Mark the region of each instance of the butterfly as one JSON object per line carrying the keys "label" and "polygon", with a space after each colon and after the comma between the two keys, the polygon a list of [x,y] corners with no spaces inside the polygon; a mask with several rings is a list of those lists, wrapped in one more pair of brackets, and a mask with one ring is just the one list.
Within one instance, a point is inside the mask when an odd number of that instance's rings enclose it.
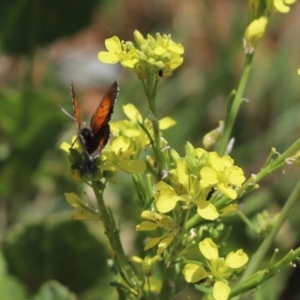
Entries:
{"label": "butterfly", "polygon": [[69,114],[62,108],[61,109],[69,116],[76,121],[77,125],[77,129],[78,139],[83,149],[83,153],[82,168],[86,172],[88,176],[92,176],[94,169],[94,160],[98,157],[108,141],[110,133],[110,128],[108,123],[110,119],[113,112],[114,105],[116,101],[119,94],[119,87],[117,82],[114,82],[108,90],[102,99],[91,119],[89,128],[85,123],[81,124],[81,119],[80,112],[77,99],[74,88],[73,82],[71,80],[70,87],[70,91],[73,105],[74,113],[74,117]]}

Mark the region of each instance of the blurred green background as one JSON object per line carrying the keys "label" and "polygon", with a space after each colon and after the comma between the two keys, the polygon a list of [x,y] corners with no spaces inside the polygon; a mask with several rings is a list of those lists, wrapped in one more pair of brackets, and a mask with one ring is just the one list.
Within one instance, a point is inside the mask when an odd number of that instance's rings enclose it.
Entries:
{"label": "blurred green background", "polygon": [[[141,84],[135,76],[114,65],[104,65],[97,60],[97,53],[104,49],[103,40],[115,35],[125,40],[132,40],[133,30],[138,29],[142,34],[171,33],[174,41],[185,45],[184,64],[169,78],[162,79],[159,85],[158,100],[159,117],[169,116],[177,120],[177,125],[164,133],[170,145],[183,154],[185,142],[190,141],[196,147],[202,147],[202,135],[218,126],[219,119],[224,119],[226,97],[238,84],[244,61],[242,38],[247,24],[247,1],[151,0],[147,1],[71,0],[12,0],[0,2],[0,208],[1,241],[0,272],[0,300],[37,299],[78,299],[86,300],[116,299],[117,295],[109,285],[113,274],[106,268],[109,251],[101,224],[70,221],[70,209],[64,199],[63,192],[78,192],[87,201],[94,201],[90,192],[72,181],[69,176],[69,164],[65,154],[58,148],[62,141],[69,141],[76,132],[76,125],[59,110],[59,104],[72,113],[69,85],[70,79],[74,82],[84,120],[88,121],[106,89],[113,81],[118,80],[121,90],[112,120],[117,121],[125,118],[121,107],[129,102],[135,104],[146,117],[147,107]],[[300,134],[300,77],[296,75],[300,64],[300,17],[300,3],[295,3],[288,15],[277,14],[271,18],[265,37],[261,40],[257,49],[245,97],[233,134],[236,140],[232,154],[237,165],[243,168],[247,176],[258,173],[272,146],[282,153]],[[135,226],[140,220],[140,210],[135,201],[136,196],[129,178],[120,176],[123,184],[110,186],[105,195],[106,200],[116,213],[121,225],[121,233],[126,253],[142,255],[142,238],[136,236]],[[266,207],[272,217],[279,212],[300,174],[296,168],[287,166],[284,171],[273,174],[262,182],[258,191],[243,201],[240,208],[251,218]],[[293,269],[288,267],[249,296],[255,299],[300,299],[299,266]],[[273,248],[278,247],[282,255],[289,249],[300,245],[300,201],[279,235]],[[235,217],[231,222],[232,235],[228,248],[243,247],[250,256],[264,237],[253,237],[239,218]],[[192,289],[188,289],[190,299],[195,299]],[[187,299],[185,294],[178,298]]]}

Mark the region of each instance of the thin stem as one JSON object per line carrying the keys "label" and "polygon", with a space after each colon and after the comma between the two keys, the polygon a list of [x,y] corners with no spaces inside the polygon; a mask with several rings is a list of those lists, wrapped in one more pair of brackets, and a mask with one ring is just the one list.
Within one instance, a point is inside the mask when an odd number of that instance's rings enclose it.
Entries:
{"label": "thin stem", "polygon": [[124,280],[134,289],[137,287],[137,284],[140,280],[128,260],[126,255],[125,255],[123,247],[120,238],[118,229],[112,214],[111,212],[105,205],[103,197],[103,183],[92,181],[92,188],[95,194],[99,208],[100,217],[104,225],[105,231],[110,243],[112,250],[113,248],[114,258]]}
{"label": "thin stem", "polygon": [[241,283],[237,284],[231,291],[229,299],[235,297],[234,300],[236,300],[240,298],[242,294],[256,287],[261,284],[268,279],[276,275],[282,268],[286,266],[291,262],[295,260],[299,257],[300,253],[300,247],[295,250],[290,250],[288,254],[282,259],[272,266],[270,268],[259,271],[252,275],[246,280]]}
{"label": "thin stem", "polygon": [[156,90],[158,82],[158,80],[154,77],[156,76],[148,76],[144,82],[143,80],[143,85],[148,102],[148,105],[151,113],[153,114],[154,118],[150,118],[152,125],[153,129],[154,139],[155,146],[152,145],[155,157],[156,157],[158,172],[159,177],[161,178],[164,170],[166,169],[166,165],[162,154],[160,148],[160,135],[159,124],[157,116],[156,101]]}
{"label": "thin stem", "polygon": [[299,139],[295,141],[293,145],[286,150],[285,152],[280,155],[266,167],[261,170],[257,175],[256,183],[257,182],[258,182],[276,169],[284,165],[285,163],[286,158],[287,158],[295,154],[300,147],[300,137]]}
{"label": "thin stem", "polygon": [[286,220],[291,210],[295,204],[299,200],[300,192],[300,179],[297,184],[294,188],[283,208],[277,221],[271,231],[269,235],[262,243],[256,252],[252,257],[249,264],[240,281],[242,282],[248,277],[254,273],[260,265],[267,252],[274,241],[275,238],[283,224]]}
{"label": "thin stem", "polygon": [[217,149],[218,154],[223,156],[225,152],[231,135],[232,131],[240,106],[242,102],[242,98],[246,85],[249,76],[251,64],[253,56],[252,54],[247,54],[244,66],[243,72],[239,85],[232,103],[231,102],[229,106],[230,108],[228,114],[226,117],[224,132],[223,132],[220,143]]}

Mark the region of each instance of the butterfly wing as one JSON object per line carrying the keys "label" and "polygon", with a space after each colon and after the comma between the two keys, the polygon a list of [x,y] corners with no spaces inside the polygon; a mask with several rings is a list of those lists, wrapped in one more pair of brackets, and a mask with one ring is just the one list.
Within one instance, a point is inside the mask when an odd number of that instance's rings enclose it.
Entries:
{"label": "butterfly wing", "polygon": [[74,114],[75,120],[77,124],[78,131],[82,130],[81,129],[81,120],[79,108],[78,103],[75,92],[73,84],[73,83],[71,80],[70,87],[70,91],[72,99]]}
{"label": "butterfly wing", "polygon": [[110,131],[109,132],[109,127],[108,123],[110,119],[113,112],[114,105],[117,99],[119,92],[119,87],[117,82],[114,82],[104,96],[94,114],[91,120],[90,127],[93,134],[93,137],[98,146],[95,152],[92,156],[96,157],[101,150],[103,149],[106,144],[108,140]]}

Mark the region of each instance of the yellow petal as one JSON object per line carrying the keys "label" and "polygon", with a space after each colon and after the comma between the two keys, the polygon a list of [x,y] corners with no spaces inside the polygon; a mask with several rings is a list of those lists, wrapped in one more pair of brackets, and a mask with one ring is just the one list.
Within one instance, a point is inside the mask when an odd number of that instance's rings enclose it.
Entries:
{"label": "yellow petal", "polygon": [[130,146],[130,139],[127,138],[122,136],[118,136],[113,142],[111,146],[111,148],[115,154],[119,154],[121,152],[126,152]]}
{"label": "yellow petal", "polygon": [[191,283],[195,283],[203,279],[208,277],[208,273],[206,271],[203,266],[190,263],[188,263],[184,268],[182,271],[184,277],[186,281]]}
{"label": "yellow petal", "polygon": [[218,187],[222,193],[231,199],[236,199],[237,197],[237,192],[235,190],[228,186],[222,183],[221,183],[217,185],[219,186]]}
{"label": "yellow petal", "polygon": [[140,264],[143,262],[143,259],[137,256],[132,256],[131,259],[133,262]]}
{"label": "yellow petal", "polygon": [[174,196],[170,197],[166,195],[161,195],[156,201],[156,206],[158,211],[162,213],[165,213],[170,211],[174,209],[177,203],[180,199],[178,196]]}
{"label": "yellow petal", "polygon": [[105,45],[108,51],[111,52],[121,52],[122,50],[122,46],[120,41],[118,37],[116,36],[112,36],[114,37],[105,40]]}
{"label": "yellow petal", "polygon": [[159,255],[163,253],[173,240],[174,239],[172,235],[171,237],[169,237],[162,239],[158,245],[157,254]]}
{"label": "yellow petal", "polygon": [[159,294],[160,291],[162,287],[162,281],[159,279],[152,276],[151,276],[147,278],[147,284],[144,285],[143,289],[147,291],[151,290],[150,291],[155,294]]}
{"label": "yellow petal", "polygon": [[169,50],[178,54],[183,54],[184,52],[184,47],[180,44],[172,43],[168,46],[168,50]]}
{"label": "yellow petal", "polygon": [[124,131],[124,135],[126,135],[126,137],[133,138],[133,137],[137,137],[141,135],[141,132],[137,129],[127,129]]}
{"label": "yellow petal", "polygon": [[84,206],[83,202],[79,197],[79,196],[73,193],[64,193],[66,200],[71,206],[75,208],[79,206]]}
{"label": "yellow petal", "polygon": [[229,204],[229,205],[223,208],[222,208],[221,212],[222,216],[223,216],[237,210],[237,205],[235,204]]}
{"label": "yellow petal", "polygon": [[159,122],[159,126],[161,130],[164,130],[169,128],[175,125],[177,122],[173,119],[169,117],[166,117],[162,119]]}
{"label": "yellow petal", "polygon": [[232,166],[233,166],[234,162],[234,160],[228,155],[226,155],[221,158],[223,165],[224,168],[226,169]]}
{"label": "yellow petal", "polygon": [[154,196],[156,200],[156,206],[158,210],[158,211],[163,213],[168,212],[175,208],[175,207],[177,203],[181,198],[177,195],[173,188],[164,182],[160,181],[155,186],[156,191],[157,191],[154,195]]}
{"label": "yellow petal", "polygon": [[98,53],[98,58],[101,62],[110,64],[114,64],[118,62],[119,62],[119,57],[115,54],[110,52],[102,51]]}
{"label": "yellow petal", "polygon": [[63,142],[60,146],[60,148],[68,153],[70,152],[71,145],[69,143]]}
{"label": "yellow petal", "polygon": [[145,218],[146,219],[153,220],[151,221],[161,220],[162,218],[160,214],[150,211],[146,211],[148,210],[144,211],[143,211],[141,215],[141,217]]}
{"label": "yellow petal", "polygon": [[278,11],[282,13],[286,13],[290,11],[290,7],[284,4],[286,3],[283,3],[288,1],[278,0],[274,0],[274,6],[277,10]]}
{"label": "yellow petal", "polygon": [[187,169],[187,165],[186,161],[182,158],[180,158],[177,162],[177,170],[178,182],[182,184],[185,189],[188,190],[189,188],[189,177]]}
{"label": "yellow petal", "polygon": [[183,63],[183,58],[181,57],[174,59],[170,61],[170,69],[173,70],[174,70],[178,67]]}
{"label": "yellow petal", "polygon": [[218,183],[217,172],[213,169],[209,167],[203,167],[200,171],[200,175],[202,179],[206,182],[211,185],[214,185]]}
{"label": "yellow petal", "polygon": [[226,172],[228,179],[229,183],[237,187],[240,187],[245,180],[246,179],[243,173],[243,170],[240,168],[236,166],[233,166],[228,169],[228,172]]}
{"label": "yellow petal", "polygon": [[154,50],[155,55],[159,55],[159,56],[163,54],[167,51],[167,49],[162,47],[158,45],[157,45]]}
{"label": "yellow petal", "polygon": [[210,260],[214,260],[218,259],[219,255],[218,253],[218,249],[216,245],[210,238],[207,238],[205,239],[199,243],[199,247],[200,251],[206,259]]}
{"label": "yellow petal", "polygon": [[240,249],[235,252],[230,252],[227,256],[225,260],[226,265],[231,268],[239,268],[246,264],[247,263],[249,258],[248,257],[246,253],[241,249]]}
{"label": "yellow petal", "polygon": [[156,230],[159,226],[160,225],[152,222],[146,221],[145,221],[140,224],[136,226],[136,231],[151,231]]}
{"label": "yellow petal", "polygon": [[126,160],[119,162],[119,166],[123,171],[131,173],[139,173],[144,172],[146,168],[146,164],[144,161],[140,160],[131,160],[125,161]]}
{"label": "yellow petal", "polygon": [[71,218],[75,220],[88,221],[97,221],[99,220],[99,216],[98,214],[94,214],[87,211],[83,209],[77,209],[77,212],[71,215]]}
{"label": "yellow petal", "polygon": [[138,59],[132,58],[134,59],[123,60],[121,61],[121,65],[125,67],[125,68],[132,69],[134,68],[138,61]]}
{"label": "yellow petal", "polygon": [[215,300],[227,300],[229,296],[231,289],[228,285],[221,281],[216,281],[213,288],[213,296]]}
{"label": "yellow petal", "polygon": [[123,110],[126,116],[131,120],[136,120],[140,122],[142,122],[142,117],[137,109],[134,105],[129,103],[129,104],[123,106]]}
{"label": "yellow petal", "polygon": [[64,194],[65,196],[67,201],[71,206],[77,210],[76,213],[75,213],[70,216],[74,219],[79,220],[99,220],[99,218],[98,214],[90,212],[85,209],[85,205],[83,202],[76,194],[72,193],[66,193]]}
{"label": "yellow petal", "polygon": [[212,203],[205,201],[201,200],[203,201],[198,201],[196,202],[197,206],[197,211],[199,215],[203,218],[207,220],[214,220],[218,218],[219,216],[219,214],[216,208]]}
{"label": "yellow petal", "polygon": [[150,238],[146,244],[145,245],[144,250],[147,250],[155,246],[160,242],[161,238],[162,237],[158,237],[154,238]]}

